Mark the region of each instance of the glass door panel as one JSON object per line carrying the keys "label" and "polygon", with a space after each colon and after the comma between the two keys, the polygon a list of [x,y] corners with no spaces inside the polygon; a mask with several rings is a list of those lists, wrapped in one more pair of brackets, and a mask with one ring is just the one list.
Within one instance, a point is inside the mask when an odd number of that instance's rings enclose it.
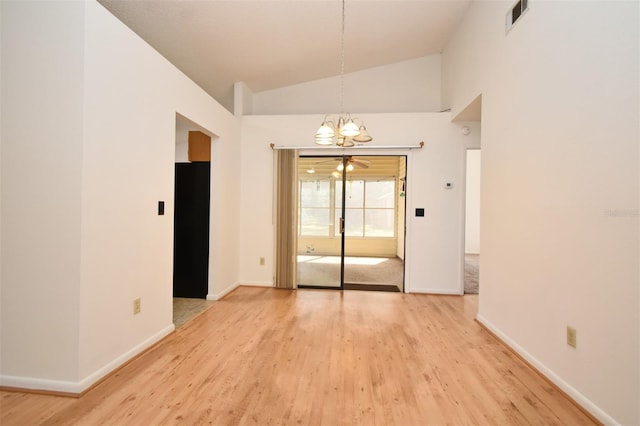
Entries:
{"label": "glass door panel", "polygon": [[342,288],[342,236],[340,232],[341,204],[341,198],[336,197],[336,182],[342,182],[342,172],[338,171],[338,167],[342,162],[342,157],[299,157],[298,168],[299,183],[298,204],[298,251],[297,255],[298,287],[333,288],[338,289]]}
{"label": "glass door panel", "polygon": [[345,190],[345,215],[346,223],[344,259],[344,288],[348,290],[384,291],[403,292],[404,269],[404,194],[399,191],[404,180],[405,157],[393,156],[354,156],[347,159],[353,167],[347,167]]}

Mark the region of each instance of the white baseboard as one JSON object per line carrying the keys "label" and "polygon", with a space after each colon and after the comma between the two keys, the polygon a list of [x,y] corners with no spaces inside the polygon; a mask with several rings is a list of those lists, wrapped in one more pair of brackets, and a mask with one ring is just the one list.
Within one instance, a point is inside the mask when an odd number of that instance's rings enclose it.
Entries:
{"label": "white baseboard", "polygon": [[429,288],[425,288],[415,289],[413,288],[405,292],[410,293],[430,294],[439,295],[462,295],[464,294],[458,291],[445,289]]}
{"label": "white baseboard", "polygon": [[35,378],[14,376],[2,375],[0,377],[0,386],[8,388],[13,388],[37,391],[47,391],[74,394],[78,394],[82,392],[79,382],[74,382],[58,380],[39,379]]}
{"label": "white baseboard", "polygon": [[605,412],[559,376],[530,354],[523,348],[506,335],[480,314],[475,318],[479,322],[494,334],[513,350],[528,362],[543,375],[569,396],[582,407],[605,425],[617,425],[621,424]]}
{"label": "white baseboard", "polygon": [[260,287],[274,287],[273,282],[243,282],[243,283],[239,285],[243,286]]}
{"label": "white baseboard", "polygon": [[134,347],[78,382],[21,377],[0,375],[0,386],[14,388],[28,389],[36,391],[45,391],[66,393],[73,394],[79,394],[86,390],[112,372],[162,339],[175,330],[175,326],[174,327],[173,323]]}
{"label": "white baseboard", "polygon": [[211,294],[207,294],[206,300],[212,300],[214,301],[219,300],[228,294],[233,291],[240,285],[236,282],[231,285],[225,289],[217,293]]}

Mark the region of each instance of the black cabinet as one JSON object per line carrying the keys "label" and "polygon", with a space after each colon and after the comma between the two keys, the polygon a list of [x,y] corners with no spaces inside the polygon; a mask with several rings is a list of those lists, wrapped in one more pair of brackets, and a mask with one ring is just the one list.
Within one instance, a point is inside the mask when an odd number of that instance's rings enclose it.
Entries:
{"label": "black cabinet", "polygon": [[174,224],[174,260],[173,297],[206,298],[208,290],[209,252],[210,190],[210,163],[206,162],[197,163],[175,163],[175,201]]}

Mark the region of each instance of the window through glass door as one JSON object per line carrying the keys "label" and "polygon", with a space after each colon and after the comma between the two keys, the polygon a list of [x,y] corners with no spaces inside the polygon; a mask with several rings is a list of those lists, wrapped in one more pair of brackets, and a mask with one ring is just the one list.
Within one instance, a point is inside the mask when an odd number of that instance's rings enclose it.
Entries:
{"label": "window through glass door", "polygon": [[342,184],[342,174],[338,172],[337,166],[342,163],[342,157],[300,157],[298,173],[299,177],[298,242],[298,286],[305,287],[334,288],[342,288],[342,238],[340,230],[341,209],[336,209],[336,205],[341,206],[341,201],[336,202],[336,182]]}

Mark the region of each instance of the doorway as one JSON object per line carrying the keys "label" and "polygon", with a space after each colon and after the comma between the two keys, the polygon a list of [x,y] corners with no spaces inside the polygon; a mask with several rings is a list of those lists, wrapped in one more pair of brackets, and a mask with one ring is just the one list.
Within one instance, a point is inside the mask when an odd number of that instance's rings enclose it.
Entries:
{"label": "doorway", "polygon": [[173,322],[177,328],[208,307],[213,302],[206,300],[209,284],[210,205],[211,176],[211,133],[194,122],[179,114],[176,114],[176,138],[174,172],[174,228],[173,267]]}
{"label": "doorway", "polygon": [[208,289],[209,257],[210,178],[210,162],[205,162],[175,163],[175,200],[174,223],[174,254],[173,297],[205,299],[207,295]]}
{"label": "doorway", "polygon": [[298,160],[298,241],[297,253],[298,286],[302,288],[316,288],[404,292],[405,199],[406,169],[406,156],[301,156]]}
{"label": "doorway", "polygon": [[480,193],[481,149],[466,149],[466,173],[465,196],[465,239],[464,262],[464,294],[479,294],[479,276],[480,272],[479,268],[480,260]]}

